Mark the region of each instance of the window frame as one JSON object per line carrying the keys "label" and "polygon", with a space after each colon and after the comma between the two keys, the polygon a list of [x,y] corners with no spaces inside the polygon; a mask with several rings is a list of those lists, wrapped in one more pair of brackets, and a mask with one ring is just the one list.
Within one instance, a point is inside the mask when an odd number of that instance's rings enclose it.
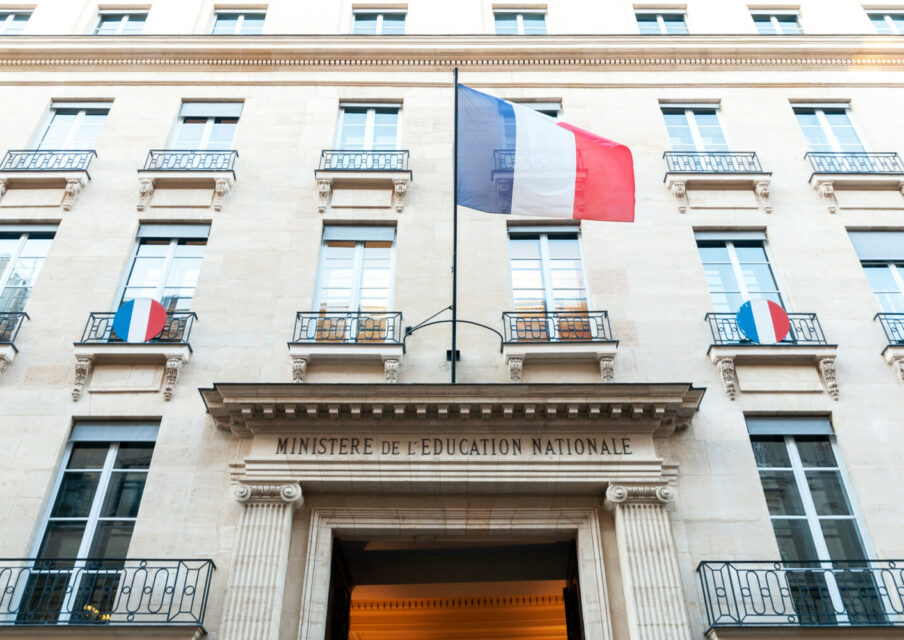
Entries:
{"label": "window frame", "polygon": [[[887,261],[879,260],[861,260],[861,265],[864,270],[864,276],[866,267],[886,267],[891,274],[892,280],[898,288],[898,292],[904,301],[904,260],[891,260]],[[903,313],[900,311],[889,311],[885,309],[878,292],[872,286],[870,282],[870,289],[875,297],[881,313]],[[867,280],[869,281],[868,275]]]}
{"label": "window frame", "polygon": [[[115,302],[112,310],[116,311],[121,307],[135,263],[137,257],[144,240],[159,241],[167,240],[169,244],[163,267],[161,280],[155,291],[154,299],[160,301],[173,265],[176,249],[181,241],[199,241],[201,237],[156,237],[148,236],[136,238],[128,260]],[[208,238],[204,238],[205,255]],[[192,293],[192,303],[194,300],[194,293]],[[198,290],[196,284],[194,292]],[[167,314],[171,313],[167,309]]]}
{"label": "window frame", "polygon": [[[24,231],[20,232],[17,246],[15,252],[11,255],[9,263],[0,273],[0,297],[7,286],[7,284],[28,240],[34,235],[49,235],[51,243],[55,235],[55,231]],[[24,304],[27,304],[30,294],[36,283],[47,257],[47,255],[45,255],[35,277],[35,280],[29,288],[29,293]],[[8,235],[12,236],[15,232],[5,232],[0,226],[0,236]],[[16,312],[0,309],[0,312],[7,313],[16,313]]]}
{"label": "window frame", "polygon": [[[493,7],[493,17],[494,35],[506,35],[510,36],[514,35],[521,36],[529,35],[534,36],[545,35],[549,35],[546,17],[549,12],[545,9],[523,9],[515,7],[510,8],[500,7]],[[496,19],[498,14],[514,15],[516,18],[517,30],[517,34],[499,34],[496,28]],[[524,27],[524,15],[543,15],[544,34],[526,34]]]}
{"label": "window frame", "polygon": [[683,111],[693,140],[695,148],[692,152],[705,153],[713,151],[706,148],[700,133],[700,129],[697,123],[697,111],[714,111],[721,135],[725,142],[727,152],[732,146],[723,123],[721,114],[722,110],[720,104],[709,104],[689,105],[660,103],[660,108],[668,137],[670,150],[675,151],[672,145],[671,136],[665,117],[667,111],[675,112]]}
{"label": "window frame", "polygon": [[12,9],[0,11],[0,16],[6,14],[5,18],[0,19],[0,36],[5,35],[19,35],[22,31],[18,31],[13,33],[8,33],[10,26],[14,24],[16,16],[22,15],[27,16],[22,28],[23,31],[33,13],[31,10],[19,10]]}
{"label": "window frame", "polygon": [[875,28],[874,16],[881,16],[886,25],[888,25],[890,33],[881,33],[877,28],[876,32],[881,35],[904,35],[904,31],[896,25],[892,16],[898,16],[904,21],[904,11],[892,10],[867,10],[866,12],[872,26]]}
{"label": "window frame", "polygon": [[[388,34],[391,35],[405,35],[407,32],[407,13],[404,9],[360,8],[355,8],[352,12],[352,22],[351,35],[387,35],[382,33],[383,27],[384,15],[400,15],[404,17],[404,26],[402,34]],[[355,23],[357,15],[377,15],[377,22],[374,34],[367,34],[355,33]]]}
{"label": "window frame", "polygon": [[[148,16],[148,10],[130,10],[124,9],[120,10],[106,9],[98,10],[98,16],[92,35],[102,35],[117,36],[124,35],[123,32],[133,16],[143,16],[142,27],[138,34],[125,34],[128,35],[139,35],[143,29]],[[109,34],[99,34],[98,32],[103,23],[103,19],[105,15],[123,15],[115,33]]]}
{"label": "window frame", "polygon": [[[217,119],[223,119],[223,116],[207,116],[205,126],[197,147],[184,150],[201,151],[221,151],[220,149],[209,149],[210,138]],[[184,126],[186,117],[200,119],[200,116],[177,116],[177,122],[166,148],[176,150],[183,150],[177,145]],[[235,127],[229,149],[223,149],[222,151],[227,151],[234,149],[235,136],[240,118],[236,118]]]}
{"label": "window frame", "polygon": [[[243,33],[241,32],[246,16],[251,15],[260,15],[264,17],[264,22],[261,27],[262,31],[265,25],[267,12],[265,9],[251,9],[239,7],[231,8],[225,7],[215,9],[208,33],[208,35],[226,36],[245,35],[262,35],[262,33]],[[233,33],[214,33],[220,15],[237,15],[238,19]]]}
{"label": "window frame", "polygon": [[[353,259],[352,271],[353,283],[350,288],[351,293],[348,313],[361,312],[361,287],[364,270],[363,271],[365,243],[370,240],[363,239],[361,240],[344,240],[344,242],[355,242],[355,251]],[[312,307],[315,313],[321,313],[320,305],[324,302],[323,295],[323,287],[327,273],[327,257],[328,243],[332,241],[324,238],[322,233],[314,298]],[[392,311],[394,303],[395,289],[397,233],[397,228],[393,234],[392,244],[390,248],[389,287],[389,294],[387,298],[387,312]],[[331,313],[330,309],[324,309],[324,313]],[[334,311],[335,314],[341,311]]]}
{"label": "window frame", "polygon": [[[640,16],[655,16],[657,24],[659,28],[659,35],[689,35],[690,33],[687,21],[687,14],[686,10],[680,9],[671,10],[667,9],[636,9],[634,12],[635,24],[638,28],[639,35],[658,35],[654,34],[643,33],[640,27],[640,22],[637,18]],[[685,31],[684,33],[673,33],[668,31],[668,25],[664,16],[681,16]]]}
{"label": "window frame", "polygon": [[[515,306],[514,270],[512,267],[511,240],[539,235],[540,247],[540,271],[543,285],[545,313],[582,313],[578,311],[558,311],[555,307],[555,300],[552,283],[552,270],[550,265],[549,248],[549,238],[559,236],[573,236],[578,248],[583,283],[584,299],[586,307],[584,313],[592,310],[590,303],[591,299],[586,262],[584,258],[582,235],[577,227],[573,230],[537,231],[521,230],[517,227],[511,227],[507,230],[508,240],[508,260],[510,307],[514,312],[520,313]],[[528,310],[523,313],[533,313]]]}
{"label": "window frame", "polygon": [[[704,282],[706,276],[704,259],[699,253],[700,243],[713,243],[718,242],[723,243],[729,254],[729,260],[742,302],[752,299],[743,276],[742,268],[735,249],[735,242],[756,242],[760,243],[766,256],[769,269],[776,286],[776,292],[780,300],[780,306],[790,314],[787,295],[775,267],[768,240],[762,239],[734,238],[719,239],[695,238],[701,262],[701,265],[704,269]],[[713,294],[707,283],[706,287],[711,298],[711,302],[715,308],[714,300],[712,299]],[[732,313],[730,312],[716,312],[718,313]]]}
{"label": "window frame", "polygon": [[860,153],[858,152],[846,152],[842,150],[834,131],[825,116],[825,110],[843,110],[861,146],[862,153],[868,153],[870,149],[855,120],[852,116],[852,110],[850,104],[846,102],[842,102],[835,105],[828,103],[811,104],[803,103],[792,103],[792,110],[798,123],[798,127],[804,137],[809,151],[813,151],[810,146],[799,120],[797,109],[810,109],[814,111],[821,128],[832,149],[831,153]]}
{"label": "window frame", "polygon": [[[35,138],[32,148],[36,150],[57,150],[68,151],[83,150],[82,147],[68,147],[83,123],[88,111],[94,111],[107,110],[103,117],[108,117],[112,104],[107,102],[99,102],[97,107],[88,107],[82,103],[68,107],[64,101],[55,106],[51,106]],[[62,146],[44,149],[41,146],[57,114],[63,111],[77,111],[76,120],[70,128],[65,141]]]}
{"label": "window frame", "polygon": [[368,103],[340,102],[339,107],[334,146],[335,150],[343,150],[341,143],[346,108],[367,108],[364,137],[365,144],[363,149],[351,149],[346,151],[373,151],[374,140],[373,138],[376,109],[396,109],[395,151],[402,150],[402,123],[403,111],[401,103]]}
{"label": "window frame", "polygon": [[[804,31],[800,18],[800,12],[797,10],[771,10],[766,9],[762,10],[750,10],[750,14],[758,35],[804,35]],[[795,19],[795,23],[799,29],[799,33],[785,34],[782,28],[781,23],[778,19],[779,16],[793,16]],[[757,25],[756,17],[768,17],[775,34],[768,34],[762,33]]]}

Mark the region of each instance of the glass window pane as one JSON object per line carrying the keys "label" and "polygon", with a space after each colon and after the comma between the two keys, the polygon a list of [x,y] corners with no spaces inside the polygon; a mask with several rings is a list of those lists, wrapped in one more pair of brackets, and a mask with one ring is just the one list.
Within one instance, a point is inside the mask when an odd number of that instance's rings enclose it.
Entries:
{"label": "glass window pane", "polygon": [[703,150],[712,151],[723,151],[727,150],[727,143],[721,129],[720,123],[715,110],[709,111],[695,111],[694,115],[699,133],[703,144]]}
{"label": "glass window pane", "polygon": [[509,244],[511,258],[515,259],[520,258],[539,258],[540,254],[540,243],[538,238],[516,238],[512,237]]}
{"label": "glass window pane", "polygon": [[235,33],[238,24],[239,14],[218,13],[216,17],[214,26],[212,32],[215,35],[230,35]]}
{"label": "glass window pane", "polygon": [[404,34],[405,28],[405,14],[384,14],[383,17],[382,34],[387,35],[399,35]]}
{"label": "glass window pane", "polygon": [[517,14],[507,13],[501,13],[497,12],[495,15],[495,33],[498,35],[518,35],[517,18]]}
{"label": "glass window pane", "polygon": [[797,561],[812,560],[818,557],[809,527],[808,522],[803,519],[772,518],[772,523],[781,558],[786,561]]}
{"label": "glass window pane", "polygon": [[98,25],[95,30],[95,34],[100,35],[114,35],[118,33],[122,24],[124,14],[101,14]]}
{"label": "glass window pane", "polygon": [[66,148],[66,142],[78,116],[77,110],[57,110],[53,115],[51,120],[38,146],[39,149],[45,149],[50,150]]}
{"label": "glass window pane", "polygon": [[365,148],[365,138],[367,114],[367,108],[344,108],[343,112],[339,143],[339,148],[346,150],[360,150]]}
{"label": "glass window pane", "polygon": [[163,284],[162,282],[165,264],[165,258],[150,258],[136,257],[131,270],[127,284],[128,287],[135,287],[156,288]]}
{"label": "glass window pane", "polygon": [[660,34],[661,30],[656,15],[648,14],[636,14],[636,18],[640,33],[644,35],[649,35]]}
{"label": "glass window pane", "polygon": [[525,35],[542,35],[546,34],[545,15],[534,13],[532,14],[523,14],[522,19]]}
{"label": "glass window pane", "polygon": [[65,472],[51,513],[51,517],[63,517],[68,518],[73,517],[84,518],[88,517],[100,478],[100,472]]}
{"label": "glass window pane", "polygon": [[806,473],[807,481],[818,516],[839,515],[851,515],[852,511],[843,484],[840,473],[836,471],[811,471]]}
{"label": "glass window pane", "polygon": [[808,142],[811,151],[822,152],[829,152],[833,150],[825,131],[819,122],[814,110],[809,109],[801,110],[799,109],[795,111],[802,130]]}
{"label": "glass window pane", "polygon": [[107,491],[101,511],[101,517],[136,518],[147,476],[145,471],[126,472],[120,471],[115,471],[111,474]]}
{"label": "glass window pane", "polygon": [[134,526],[134,522],[109,522],[99,521],[97,526],[89,552],[89,557],[99,559],[121,559],[127,557],[129,544]]}
{"label": "glass window pane", "polygon": [[201,262],[201,258],[174,258],[171,263],[169,271],[167,275],[166,287],[193,288],[196,286],[198,280]]}
{"label": "glass window pane", "polygon": [[886,20],[884,14],[869,14],[869,17],[878,34],[889,34],[893,33],[891,27]]}
{"label": "glass window pane", "polygon": [[856,560],[866,558],[864,546],[855,519],[822,519],[820,523],[830,557],[835,560]]}
{"label": "glass window pane", "polygon": [[83,442],[74,444],[67,467],[67,469],[101,469],[104,465],[109,447],[108,443]]}
{"label": "glass window pane", "polygon": [[755,15],[753,19],[758,33],[762,35],[773,35],[777,33],[772,23],[770,15]]}
{"label": "glass window pane", "polygon": [[207,120],[202,118],[184,118],[181,122],[177,136],[173,144],[175,149],[199,149],[203,135],[207,125]]}
{"label": "glass window pane", "polygon": [[73,558],[77,557],[86,525],[84,521],[75,522],[67,521],[52,521],[48,523],[44,538],[38,551],[37,556],[44,559],[61,558]]}
{"label": "glass window pane", "polygon": [[739,287],[732,266],[727,264],[707,264],[703,266],[706,279],[710,292],[739,292]]}
{"label": "glass window pane", "polygon": [[777,285],[768,264],[757,265],[755,264],[741,264],[741,271],[744,279],[745,287],[751,292],[772,292],[777,291]]}
{"label": "glass window pane", "polygon": [[664,111],[663,114],[669,135],[672,149],[676,151],[692,151],[696,150],[696,145],[685,112],[676,112]]}
{"label": "glass window pane", "polygon": [[154,447],[152,443],[125,442],[120,444],[118,450],[114,466],[115,469],[145,469],[149,468]]}
{"label": "glass window pane", "polygon": [[870,283],[872,290],[877,293],[881,292],[898,291],[898,286],[893,276],[889,265],[864,265],[864,271]]}
{"label": "glass window pane", "polygon": [[551,259],[569,259],[580,260],[581,256],[579,243],[576,237],[572,238],[563,238],[549,237],[548,241],[549,255]]}
{"label": "glass window pane", "polygon": [[688,31],[685,20],[683,15],[679,14],[667,14],[662,17],[665,25],[666,33],[672,35],[681,35],[688,34]]}
{"label": "glass window pane", "polygon": [[245,14],[240,31],[240,34],[245,35],[257,35],[261,33],[265,20],[265,14]]}
{"label": "glass window pane", "polygon": [[729,263],[730,261],[728,250],[725,244],[721,243],[717,245],[708,245],[698,244],[698,248],[701,258],[704,263]]}
{"label": "glass window pane", "polygon": [[237,119],[216,118],[212,126],[210,136],[206,148],[213,150],[226,150],[231,149],[237,125]]}
{"label": "glass window pane", "polygon": [[838,467],[832,448],[831,443],[827,437],[823,436],[796,436],[795,441],[802,463],[804,467]]}
{"label": "glass window pane", "polygon": [[758,467],[790,467],[791,465],[785,441],[782,436],[758,436],[751,439],[755,459]]}
{"label": "glass window pane", "polygon": [[377,33],[378,13],[354,13],[353,34],[362,35],[372,35]]}
{"label": "glass window pane", "polygon": [[801,34],[802,30],[799,24],[797,16],[789,15],[785,15],[776,17],[778,21],[783,35],[792,35]]}
{"label": "glass window pane", "polygon": [[805,515],[803,505],[793,473],[789,471],[764,471],[760,470],[760,477],[770,514],[774,516],[783,515]]}

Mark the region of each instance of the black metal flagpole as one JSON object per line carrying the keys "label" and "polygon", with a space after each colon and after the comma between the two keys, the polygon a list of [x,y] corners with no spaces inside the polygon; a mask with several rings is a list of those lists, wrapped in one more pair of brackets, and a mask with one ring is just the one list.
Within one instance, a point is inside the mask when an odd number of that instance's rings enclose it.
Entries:
{"label": "black metal flagpole", "polygon": [[454,67],[453,72],[454,94],[454,127],[453,150],[453,238],[452,261],[452,309],[451,360],[451,384],[456,383],[457,306],[457,224],[458,202],[457,192],[458,184],[458,126],[459,122],[458,105],[458,68]]}

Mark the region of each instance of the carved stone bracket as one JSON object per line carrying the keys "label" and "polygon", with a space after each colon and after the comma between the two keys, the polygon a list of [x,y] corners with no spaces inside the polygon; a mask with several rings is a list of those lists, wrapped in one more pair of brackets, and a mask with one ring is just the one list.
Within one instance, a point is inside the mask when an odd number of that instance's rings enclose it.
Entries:
{"label": "carved stone bracket", "polygon": [[326,178],[317,179],[318,213],[324,214],[329,204],[332,188],[332,179]]}
{"label": "carved stone bracket", "polygon": [[733,358],[724,357],[717,360],[715,364],[719,371],[726,393],[731,400],[735,399],[737,390],[735,374],[735,366]]}
{"label": "carved stone bracket", "polygon": [[294,383],[304,383],[307,369],[308,359],[303,357],[295,356],[291,356],[292,372],[292,378]]}
{"label": "carved stone bracket", "polygon": [[85,183],[80,179],[67,179],[64,195],[61,206],[64,211],[70,211],[76,200],[85,187]]}
{"label": "carved stone bracket", "polygon": [[235,500],[243,504],[287,504],[297,508],[304,503],[301,487],[296,483],[278,485],[240,484],[234,486],[232,492]]}
{"label": "carved stone bracket", "polygon": [[675,200],[679,213],[685,213],[688,206],[688,202],[686,188],[686,183],[682,181],[675,181],[671,183],[670,190]]}
{"label": "carved stone bracket", "polygon": [[656,504],[665,505],[674,501],[676,494],[675,489],[668,485],[625,485],[609,484],[605,494],[605,505],[607,509],[614,510],[617,506],[625,504]]}
{"label": "carved stone bracket", "polygon": [[184,360],[180,357],[171,357],[167,358],[164,373],[164,389],[163,391],[165,401],[171,400],[177,380],[184,364]]}
{"label": "carved stone bracket", "polygon": [[393,179],[395,198],[395,208],[397,213],[402,213],[403,210],[406,203],[406,197],[409,185],[409,180],[406,178],[402,179]]}
{"label": "carved stone bracket", "polygon": [[760,181],[755,183],[754,188],[755,194],[759,205],[764,212],[768,214],[772,212],[771,194],[769,181]]}
{"label": "carved stone bracket", "polygon": [[833,181],[819,180],[815,184],[815,188],[818,194],[823,200],[830,214],[835,214],[838,209],[838,202],[835,194]]}
{"label": "carved stone bracket", "polygon": [[72,394],[73,401],[77,401],[80,399],[88,378],[93,368],[93,359],[89,357],[78,357],[76,361],[75,370],[75,379]]}
{"label": "carved stone bracket", "polygon": [[615,377],[614,373],[615,361],[615,357],[601,357],[599,360],[601,378],[603,382],[613,382]]}
{"label": "carved stone bracket", "polygon": [[10,363],[8,359],[4,356],[0,356],[0,375],[1,375],[5,372],[8,367]]}
{"label": "carved stone bracket", "polygon": [[8,180],[4,178],[0,178],[0,197],[2,197],[7,192],[8,186]]}
{"label": "carved stone bracket", "polygon": [[385,380],[388,383],[397,383],[400,364],[399,359],[393,358],[388,358],[383,361],[384,366]]}
{"label": "carved stone bracket", "polygon": [[137,211],[144,211],[149,205],[155,189],[154,180],[147,178],[139,178],[139,197],[137,205]]}
{"label": "carved stone bracket", "polygon": [[213,198],[212,202],[212,206],[215,211],[221,211],[223,206],[224,201],[231,187],[231,184],[229,180],[225,178],[217,178],[215,181]]}
{"label": "carved stone bracket", "polygon": [[522,382],[523,368],[523,358],[509,358],[507,364],[511,382],[516,383]]}
{"label": "carved stone bracket", "polygon": [[837,401],[839,396],[839,389],[836,376],[835,358],[824,358],[819,360],[819,368],[823,378],[827,392],[833,399]]}

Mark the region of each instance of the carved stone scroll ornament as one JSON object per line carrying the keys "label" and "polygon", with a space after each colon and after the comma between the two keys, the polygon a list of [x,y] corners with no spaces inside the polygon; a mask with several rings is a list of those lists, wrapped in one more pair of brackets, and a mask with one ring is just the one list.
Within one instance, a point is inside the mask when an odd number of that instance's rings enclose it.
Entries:
{"label": "carved stone scroll ornament", "polygon": [[718,359],[715,364],[719,371],[726,393],[731,400],[735,399],[737,389],[735,379],[735,372],[734,359],[725,357]]}
{"label": "carved stone scroll ornament", "polygon": [[79,401],[86,383],[93,367],[93,360],[89,357],[78,357],[75,366],[75,379],[72,394],[73,401]]}
{"label": "carved stone scroll ornament", "polygon": [[0,375],[1,375],[5,372],[8,367],[10,363],[9,362],[5,356],[0,356]]}
{"label": "carved stone scroll ornament", "polygon": [[8,186],[8,181],[5,179],[0,179],[0,197],[2,197],[7,192]]}
{"label": "carved stone scroll ornament", "polygon": [[688,207],[688,203],[686,189],[686,183],[681,181],[671,183],[670,190],[675,200],[679,213],[685,213]]}
{"label": "carved stone scroll ornament", "polygon": [[510,379],[514,383],[522,383],[523,367],[523,358],[510,358],[507,363]]}
{"label": "carved stone scroll ornament", "polygon": [[395,358],[389,358],[384,360],[384,367],[385,381],[388,383],[397,383],[400,364],[399,360]]}
{"label": "carved stone scroll ornament", "polygon": [[226,196],[230,190],[230,184],[228,180],[224,178],[216,178],[212,204],[214,211],[221,211]]}
{"label": "carved stone scroll ornament", "polygon": [[293,382],[298,383],[303,383],[305,380],[308,361],[305,357],[292,356],[292,374]]}
{"label": "carved stone scroll ornament", "polygon": [[904,384],[904,358],[895,360],[892,364],[897,374],[900,381]]}
{"label": "carved stone scroll ornament", "polygon": [[185,361],[180,357],[167,358],[164,374],[164,399],[168,401],[172,398],[175,386]]}
{"label": "carved stone scroll ornament", "polygon": [[837,401],[839,396],[839,389],[836,377],[835,358],[824,358],[819,361],[819,367],[823,377],[828,394],[835,400]]}
{"label": "carved stone scroll ornament", "polygon": [[154,183],[152,179],[146,178],[141,178],[139,181],[139,197],[137,205],[137,211],[144,211],[149,205],[154,192]]}
{"label": "carved stone scroll ornament", "polygon": [[615,377],[614,372],[614,365],[615,361],[614,357],[601,357],[599,361],[602,382],[613,382]]}
{"label": "carved stone scroll ornament", "polygon": [[816,189],[818,194],[823,200],[830,214],[835,214],[838,209],[838,202],[835,194],[833,182],[829,181],[819,181],[816,185]]}
{"label": "carved stone scroll ornament", "polygon": [[770,181],[760,181],[755,184],[755,193],[758,203],[763,211],[768,214],[772,212],[772,208],[770,186]]}
{"label": "carved stone scroll ornament", "polygon": [[332,189],[332,179],[317,179],[318,212],[322,214],[325,213],[330,201],[330,197]]}
{"label": "carved stone scroll ornament", "polygon": [[64,211],[70,211],[75,201],[84,188],[84,183],[79,179],[68,179],[65,189],[64,195],[61,206]]}
{"label": "carved stone scroll ornament", "polygon": [[405,179],[395,179],[393,180],[396,199],[395,208],[397,213],[402,213],[403,210],[406,203],[405,201],[409,185],[409,180]]}
{"label": "carved stone scroll ornament", "polygon": [[234,486],[232,491],[234,499],[238,502],[244,504],[287,504],[297,508],[303,504],[303,497],[301,487],[296,483],[270,485],[258,484],[239,484]]}
{"label": "carved stone scroll ornament", "polygon": [[611,510],[620,505],[627,504],[658,504],[665,505],[675,501],[675,490],[669,485],[626,485],[610,484],[606,490],[605,503],[606,507]]}

